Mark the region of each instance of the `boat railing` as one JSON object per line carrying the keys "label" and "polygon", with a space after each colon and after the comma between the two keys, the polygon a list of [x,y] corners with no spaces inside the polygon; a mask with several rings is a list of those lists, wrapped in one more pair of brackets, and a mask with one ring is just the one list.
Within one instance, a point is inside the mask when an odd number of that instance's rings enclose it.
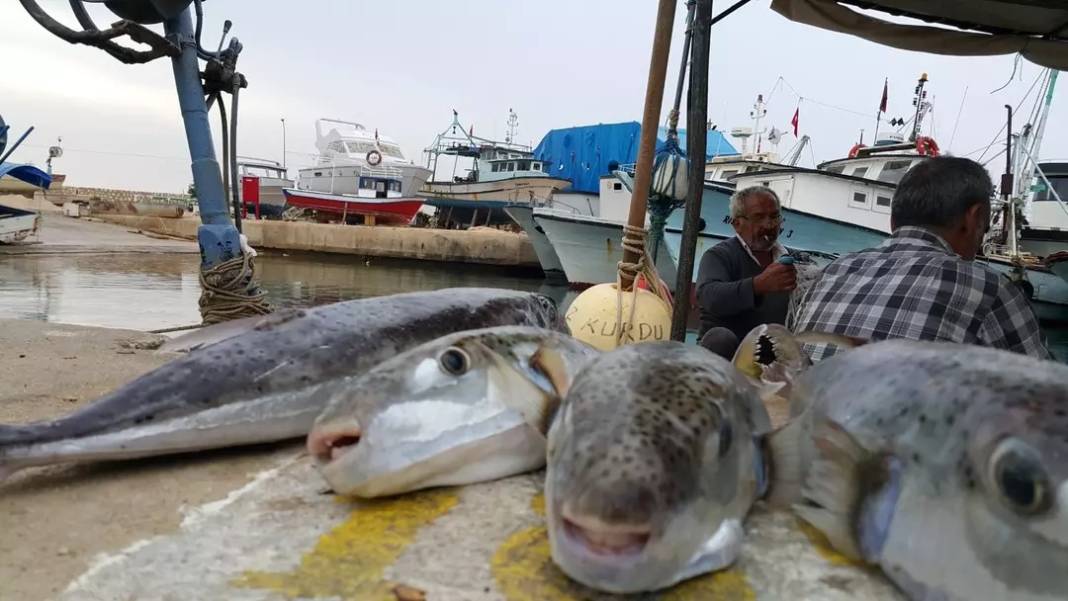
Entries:
{"label": "boat railing", "polygon": [[360,176],[367,177],[389,178],[396,179],[402,178],[402,171],[395,167],[382,166],[376,167],[360,166],[359,171]]}

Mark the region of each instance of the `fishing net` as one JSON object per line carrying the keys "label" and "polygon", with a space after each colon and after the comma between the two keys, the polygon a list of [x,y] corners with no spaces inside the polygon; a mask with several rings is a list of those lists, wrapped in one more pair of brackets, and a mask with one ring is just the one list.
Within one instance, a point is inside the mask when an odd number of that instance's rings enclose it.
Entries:
{"label": "fishing net", "polygon": [[805,253],[794,253],[797,285],[790,295],[789,299],[785,325],[790,331],[794,331],[804,299],[807,293],[821,276],[823,267]]}

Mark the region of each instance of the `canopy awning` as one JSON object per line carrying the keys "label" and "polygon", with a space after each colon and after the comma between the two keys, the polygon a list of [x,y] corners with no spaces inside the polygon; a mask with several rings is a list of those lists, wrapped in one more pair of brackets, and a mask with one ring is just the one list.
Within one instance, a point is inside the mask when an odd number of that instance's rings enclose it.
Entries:
{"label": "canopy awning", "polygon": [[31,185],[43,188],[48,189],[52,181],[51,176],[47,173],[38,168],[30,165],[5,162],[0,164],[0,177],[7,175]]}
{"label": "canopy awning", "polygon": [[[793,21],[833,31],[849,34],[878,43],[901,49],[948,55],[977,56],[1020,53],[1031,62],[1059,70],[1068,70],[1068,0],[772,0],[772,9]],[[923,20],[933,25],[906,24],[891,22],[860,12],[856,8],[869,9],[893,15]]]}

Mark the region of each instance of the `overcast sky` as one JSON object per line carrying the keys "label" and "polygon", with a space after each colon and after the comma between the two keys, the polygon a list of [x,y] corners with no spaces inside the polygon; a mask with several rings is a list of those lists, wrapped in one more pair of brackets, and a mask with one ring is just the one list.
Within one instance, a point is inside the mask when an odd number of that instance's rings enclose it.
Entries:
{"label": "overcast sky", "polygon": [[[225,18],[244,47],[238,66],[250,81],[240,98],[239,154],[282,159],[282,117],[286,119],[287,164],[291,167],[309,165],[314,151],[314,121],[318,116],[358,121],[398,140],[407,156],[421,163],[422,151],[449,122],[454,107],[479,136],[503,138],[509,107],[519,113],[519,140],[536,145],[549,129],[579,125],[641,120],[656,6],[654,0],[452,0],[369,1],[365,0],[213,0],[205,3],[204,45],[215,48]],[[769,98],[768,123],[785,131],[800,100],[800,133],[812,136],[812,154],[804,153],[802,165],[844,156],[863,130],[870,141],[884,78],[889,78],[889,117],[911,117],[913,88],[921,72],[929,73],[928,98],[935,106],[926,123],[944,150],[978,159],[1004,122],[1004,104],[1018,105],[1040,73],[1040,67],[1021,61],[1014,74],[1015,57],[948,57],[898,50],[788,21],[769,9],[770,0],[755,0],[714,27],[710,64],[709,117],[722,129],[751,125],[749,114],[758,92]],[[61,135],[66,154],[54,163],[56,172],[68,174],[67,184],[172,192],[184,191],[192,176],[169,61],[125,66],[96,48],[69,45],[40,28],[15,1],[0,5],[0,34],[6,70],[0,86],[0,112],[17,136],[32,124],[36,129],[11,160],[44,165],[47,149]],[[1046,158],[1068,157],[1068,140],[1063,135],[1068,113],[1056,93],[1041,155]],[[671,102],[685,15],[685,4],[679,0],[663,119]],[[42,0],[41,4],[66,23],[73,23],[66,0]],[[91,3],[98,24],[110,23],[116,17]],[[1028,99],[1014,123],[1018,126],[1033,105]],[[786,153],[796,140],[787,135],[777,150]],[[989,164],[996,173],[1004,159]],[[730,4],[716,1],[716,13]]]}

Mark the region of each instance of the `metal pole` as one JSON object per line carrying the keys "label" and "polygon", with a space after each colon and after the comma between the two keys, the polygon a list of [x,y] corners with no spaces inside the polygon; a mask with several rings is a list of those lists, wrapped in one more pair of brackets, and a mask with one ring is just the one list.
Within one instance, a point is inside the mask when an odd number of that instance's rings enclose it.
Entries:
{"label": "metal pole", "polygon": [[[648,195],[651,183],[652,169],[660,110],[662,103],[676,4],[676,0],[659,0],[647,85],[635,175],[631,203],[629,208],[628,223],[632,228],[643,228],[645,221]],[[620,277],[621,290],[629,291],[633,283],[633,278],[629,272],[621,272]],[[632,250],[624,248],[623,261],[627,263],[637,263],[639,257]]]}
{"label": "metal pole", "polygon": [[283,141],[283,162],[282,160],[283,169],[286,169],[286,137],[285,118],[281,118],[282,129]]}
{"label": "metal pole", "polygon": [[1017,248],[1015,214],[1015,199],[1013,195],[1012,150],[1012,107],[1006,103],[1007,116],[1006,145],[1006,166],[1001,185],[1002,195],[1007,204],[1008,213],[1005,221],[1011,257],[1015,258],[1017,254]]}
{"label": "metal pole", "polygon": [[197,229],[203,269],[242,255],[238,233],[229,217],[220,167],[215,156],[203,88],[201,83],[190,8],[163,23],[168,38],[180,45],[182,54],[171,59],[177,91],[190,153],[192,171],[202,225]]}
{"label": "metal pole", "polygon": [[696,9],[692,26],[690,73],[687,103],[687,149],[689,165],[688,178],[688,189],[676,279],[671,335],[672,340],[684,342],[690,306],[690,295],[704,185],[704,175],[706,155],[709,55],[713,0],[697,0]]}

